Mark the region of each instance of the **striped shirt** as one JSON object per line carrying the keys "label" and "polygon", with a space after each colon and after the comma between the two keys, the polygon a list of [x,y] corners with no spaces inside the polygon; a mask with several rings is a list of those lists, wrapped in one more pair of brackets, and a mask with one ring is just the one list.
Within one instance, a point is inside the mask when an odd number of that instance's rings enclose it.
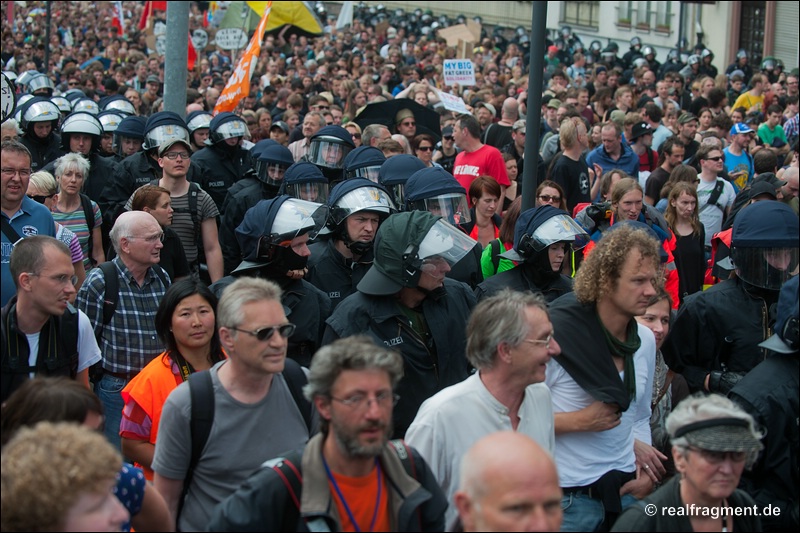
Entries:
{"label": "striped shirt", "polygon": [[[84,266],[87,272],[92,268],[92,263],[91,259],[88,255],[88,242],[91,237],[89,229],[82,206],[79,204],[76,210],[67,213],[59,211],[55,205],[52,215],[55,220],[77,235],[84,255]],[[102,227],[102,219],[101,212],[96,202],[91,201],[92,208],[94,216],[94,222],[91,229]]]}
{"label": "striped shirt", "polygon": [[161,267],[156,265],[148,269],[141,288],[120,257],[116,257],[112,261],[117,268],[119,287],[116,310],[108,325],[103,326],[103,303],[105,295],[105,281],[101,268],[94,269],[89,272],[77,295],[76,306],[88,316],[99,339],[99,344],[103,357],[103,366],[107,371],[119,373],[137,373],[154,358],[164,351],[164,346],[157,336],[155,325],[155,317],[160,302],[168,287],[152,269]]}

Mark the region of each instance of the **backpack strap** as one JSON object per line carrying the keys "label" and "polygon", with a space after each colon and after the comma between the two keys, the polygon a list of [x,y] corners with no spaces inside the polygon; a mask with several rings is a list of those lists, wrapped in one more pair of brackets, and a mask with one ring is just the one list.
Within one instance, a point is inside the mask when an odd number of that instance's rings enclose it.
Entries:
{"label": "backpack strap", "polygon": [[1,223],[2,233],[6,235],[12,245],[13,246],[22,239],[15,229],[11,226],[9,221],[4,217],[0,217]]}
{"label": "backpack strap", "polygon": [[303,388],[308,382],[307,377],[300,364],[290,358],[286,358],[284,369],[282,373],[291,394],[296,404],[302,415],[310,435],[312,424],[312,405],[303,395]]}
{"label": "backpack strap", "polygon": [[390,448],[396,453],[407,473],[416,480],[419,481],[417,474],[415,461],[411,449],[403,439],[394,439],[389,441]]}
{"label": "backpack strap", "polygon": [[500,256],[499,258],[501,244],[499,239],[494,239],[490,241],[491,253],[491,259],[495,274],[497,274],[499,268]]}
{"label": "backpack strap", "polygon": [[91,202],[91,200],[85,193],[79,193],[82,208],[89,233],[87,254],[91,265],[94,264],[93,255],[93,238],[92,234],[94,227],[95,220],[94,213]]}
{"label": "backpack strap", "polygon": [[721,178],[717,178],[716,181],[715,186],[711,193],[707,202],[701,208],[699,212],[703,211],[710,206],[714,206],[724,212],[724,210],[718,203],[719,199],[724,191],[724,182]]}
{"label": "backpack strap", "polygon": [[99,265],[104,278],[104,282],[105,290],[103,302],[103,319],[102,323],[104,327],[109,324],[115,312],[118,301],[119,283],[116,266],[112,261],[107,261]]}
{"label": "backpack strap", "polygon": [[199,461],[200,456],[207,442],[213,423],[215,406],[213,386],[210,371],[203,371],[190,374],[188,379],[191,403],[190,435],[191,439],[191,455],[188,469],[184,480],[183,491],[178,503],[177,519],[179,517],[193,477],[193,473]]}
{"label": "backpack strap", "polygon": [[66,310],[59,320],[60,335],[63,347],[67,351],[63,354],[70,360],[69,370],[71,379],[76,379],[79,362],[79,351],[78,347],[79,335],[79,312],[68,302]]}

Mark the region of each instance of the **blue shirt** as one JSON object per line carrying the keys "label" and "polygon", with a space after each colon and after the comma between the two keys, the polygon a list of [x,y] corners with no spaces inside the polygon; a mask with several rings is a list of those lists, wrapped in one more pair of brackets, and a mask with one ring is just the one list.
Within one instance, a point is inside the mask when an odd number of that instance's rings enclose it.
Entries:
{"label": "blue shirt", "polygon": [[744,150],[741,155],[737,156],[731,153],[728,146],[723,150],[725,159],[724,163],[729,176],[734,173],[745,172],[732,180],[732,183],[737,194],[743,188],[748,185],[754,176],[754,165],[752,156]]}
{"label": "blue shirt", "polygon": [[621,155],[617,161],[613,159],[602,144],[597,147],[588,154],[586,158],[587,163],[591,169],[596,162],[602,169],[603,173],[607,172],[614,169],[621,169],[629,175],[637,180],[639,171],[639,158],[627,144],[623,138],[621,141]]}
{"label": "blue shirt", "polygon": [[[36,235],[43,235],[55,237],[55,224],[51,213],[44,205],[40,204],[26,196],[23,200],[20,209],[9,219],[6,214],[2,213],[3,218],[9,221],[12,228],[23,238]],[[16,292],[16,288],[9,267],[10,256],[14,245],[3,231],[2,236],[2,244],[0,277],[2,284],[0,299],[0,306],[4,306]]]}

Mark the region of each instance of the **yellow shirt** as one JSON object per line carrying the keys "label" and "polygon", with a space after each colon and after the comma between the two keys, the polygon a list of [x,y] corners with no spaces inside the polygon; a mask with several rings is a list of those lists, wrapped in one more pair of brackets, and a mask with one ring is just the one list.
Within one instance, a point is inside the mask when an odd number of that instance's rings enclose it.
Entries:
{"label": "yellow shirt", "polygon": [[764,95],[756,96],[749,91],[740,95],[736,100],[732,109],[735,109],[739,107],[744,107],[748,113],[754,111],[761,111],[763,106],[764,100]]}

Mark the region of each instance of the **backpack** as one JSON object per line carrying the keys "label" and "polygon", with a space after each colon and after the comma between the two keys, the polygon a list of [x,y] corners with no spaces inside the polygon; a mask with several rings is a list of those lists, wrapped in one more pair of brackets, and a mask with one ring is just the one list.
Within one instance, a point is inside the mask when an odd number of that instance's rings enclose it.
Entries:
{"label": "backpack", "polygon": [[[201,226],[202,222],[198,208],[198,198],[200,187],[197,183],[189,181],[188,199],[189,203],[188,211],[192,220],[194,232],[194,241],[198,250],[198,256],[197,260],[198,264],[202,262],[201,258],[203,250]],[[173,208],[174,213],[184,213],[187,211],[182,208]],[[149,184],[159,186],[160,179],[152,179]]]}
{"label": "backpack", "polygon": [[[201,454],[207,442],[213,424],[215,407],[213,385],[209,371],[191,373],[188,378],[191,402],[190,434],[191,438],[191,455],[188,469],[184,482],[182,495],[179,500],[177,516],[179,517],[193,477],[193,472],[197,465]],[[310,435],[312,424],[312,405],[303,395],[302,388],[307,382],[307,377],[299,364],[290,358],[286,358],[285,367],[282,373],[286,382],[292,397],[301,413]]]}
{"label": "backpack", "polygon": [[95,263],[92,257],[93,255],[93,237],[92,233],[94,228],[94,214],[90,199],[85,193],[79,193],[81,202],[81,204],[89,234],[88,241],[87,254],[90,264],[94,265]]}

